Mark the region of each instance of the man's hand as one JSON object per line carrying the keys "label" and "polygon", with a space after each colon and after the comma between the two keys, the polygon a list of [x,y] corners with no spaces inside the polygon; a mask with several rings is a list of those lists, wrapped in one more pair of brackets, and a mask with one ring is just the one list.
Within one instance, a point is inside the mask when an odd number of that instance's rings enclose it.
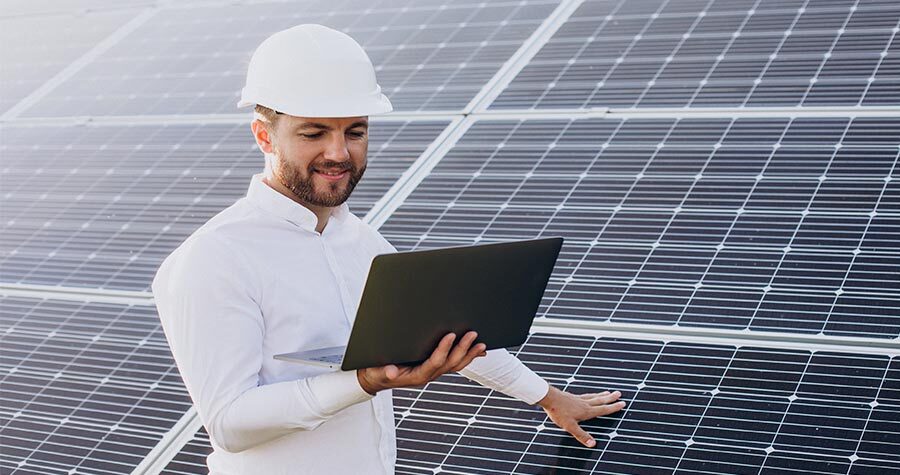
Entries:
{"label": "man's hand", "polygon": [[559,427],[572,435],[580,442],[587,447],[594,447],[596,443],[592,436],[580,427],[579,422],[586,420],[611,414],[621,410],[626,404],[622,401],[615,402],[622,396],[619,391],[577,395],[562,391],[550,385],[549,393],[537,403],[545,410],[550,419]]}
{"label": "man's hand", "polygon": [[362,388],[370,394],[374,395],[380,390],[399,387],[409,387],[422,386],[446,373],[458,371],[464,368],[477,357],[486,355],[486,346],[482,343],[471,346],[477,336],[477,332],[471,331],[466,333],[454,348],[453,343],[456,337],[455,333],[449,333],[442,338],[439,344],[430,357],[420,365],[415,367],[391,365],[361,369],[357,370],[357,377]]}

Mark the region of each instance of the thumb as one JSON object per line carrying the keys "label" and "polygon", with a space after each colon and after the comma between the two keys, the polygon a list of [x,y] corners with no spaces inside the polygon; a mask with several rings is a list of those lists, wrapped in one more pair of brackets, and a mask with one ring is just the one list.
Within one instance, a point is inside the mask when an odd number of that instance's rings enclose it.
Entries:
{"label": "thumb", "polygon": [[399,376],[399,368],[395,365],[391,364],[384,367],[384,374],[388,381],[393,380]]}
{"label": "thumb", "polygon": [[592,448],[596,445],[596,441],[594,440],[592,436],[585,431],[577,424],[577,423],[566,429],[573,436],[586,447]]}

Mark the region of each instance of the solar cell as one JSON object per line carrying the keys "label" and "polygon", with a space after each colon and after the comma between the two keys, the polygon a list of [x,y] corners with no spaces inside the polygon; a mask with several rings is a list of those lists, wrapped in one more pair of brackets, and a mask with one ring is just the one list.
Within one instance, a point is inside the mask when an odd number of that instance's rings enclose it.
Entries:
{"label": "solar cell", "polygon": [[[251,175],[262,171],[263,159],[245,124],[188,124],[79,127],[11,127],[3,129],[4,141],[0,146],[4,161],[0,187],[4,191],[0,215],[2,219],[2,278],[4,282],[95,287],[113,289],[146,290],[161,260],[206,220],[244,195]],[[444,121],[424,121],[408,122],[373,121],[369,149],[369,167],[349,201],[352,211],[362,218],[448,124]]]}
{"label": "solar cell", "polygon": [[155,16],[23,114],[28,116],[199,114],[234,112],[242,87],[249,58],[256,46],[270,33],[302,23],[320,23],[347,32],[363,45],[376,67],[379,80],[397,110],[458,110],[464,107],[554,8],[558,0],[530,0],[522,2],[376,2],[353,0],[326,3],[311,1],[298,2],[265,2],[179,7],[160,10]]}
{"label": "solar cell", "polygon": [[0,466],[6,474],[38,473],[127,473],[137,466],[162,437],[187,410],[191,403],[174,363],[153,308],[102,303],[84,303],[47,299],[4,297],[0,300],[0,372],[0,436],[4,445]]}
{"label": "solar cell", "polygon": [[897,34],[900,29],[900,10],[894,2],[756,2],[700,1],[696,2],[600,0],[586,0],[522,70],[490,107],[495,109],[619,107],[730,107],[761,106],[898,105]]}
{"label": "solar cell", "polygon": [[[399,249],[413,249],[434,242],[470,243],[558,235],[568,237],[540,313],[552,317],[829,334],[893,338],[900,336],[899,302],[889,289],[899,288],[896,213],[888,199],[896,177],[900,140],[895,119],[736,119],[679,119],[479,120],[451,149],[380,229]],[[850,159],[858,159],[863,166],[853,169]]]}

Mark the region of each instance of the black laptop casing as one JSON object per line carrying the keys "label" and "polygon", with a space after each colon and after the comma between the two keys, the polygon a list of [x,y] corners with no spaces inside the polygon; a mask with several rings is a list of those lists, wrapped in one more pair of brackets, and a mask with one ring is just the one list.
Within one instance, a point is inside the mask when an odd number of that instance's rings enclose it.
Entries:
{"label": "black laptop casing", "polygon": [[415,365],[427,360],[445,333],[456,332],[458,341],[469,329],[479,332],[476,342],[484,343],[490,349],[519,346],[525,341],[563,243],[563,237],[549,238],[377,255],[373,260],[341,367],[345,371],[390,364]]}

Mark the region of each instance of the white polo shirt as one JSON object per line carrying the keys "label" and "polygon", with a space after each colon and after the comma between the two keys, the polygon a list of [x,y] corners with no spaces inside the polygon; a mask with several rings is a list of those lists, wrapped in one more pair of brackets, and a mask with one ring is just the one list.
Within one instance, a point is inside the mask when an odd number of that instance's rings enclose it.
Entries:
{"label": "white polo shirt", "polygon": [[[260,173],[252,177],[247,195],[209,220],[164,260],[151,286],[162,324],[180,372],[201,419],[210,436],[214,451],[206,461],[212,474],[394,473],[396,446],[391,390],[382,391],[373,397],[360,388],[355,371],[335,372],[314,366],[289,363],[273,359],[275,354],[346,344],[372,259],[377,255],[396,251],[378,232],[351,213],[346,203],[335,209],[322,233],[316,232],[317,215],[265,184]],[[533,405],[545,395],[549,385],[505,350],[492,350],[460,372],[469,378]]]}

